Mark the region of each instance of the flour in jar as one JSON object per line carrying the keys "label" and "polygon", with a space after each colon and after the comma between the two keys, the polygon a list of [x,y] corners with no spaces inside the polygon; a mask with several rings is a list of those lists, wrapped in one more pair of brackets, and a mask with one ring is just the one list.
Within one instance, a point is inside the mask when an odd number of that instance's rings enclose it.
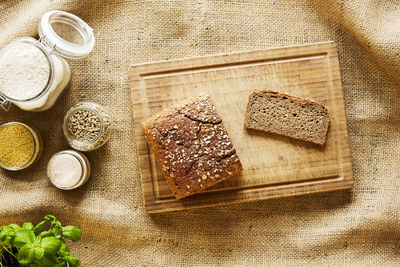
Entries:
{"label": "flour in jar", "polygon": [[42,51],[32,44],[19,42],[21,43],[16,43],[8,48],[5,52],[0,55],[0,92],[10,98],[17,100],[24,100],[33,98],[40,94],[45,87],[49,79],[50,71],[50,66],[48,60]]}

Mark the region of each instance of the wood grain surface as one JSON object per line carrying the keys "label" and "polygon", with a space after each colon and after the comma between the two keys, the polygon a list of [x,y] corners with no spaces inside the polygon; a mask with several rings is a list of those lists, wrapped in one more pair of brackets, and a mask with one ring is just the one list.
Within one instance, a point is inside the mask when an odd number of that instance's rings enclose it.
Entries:
{"label": "wood grain surface", "polygon": [[[336,45],[332,42],[299,46],[275,48],[265,50],[235,53],[141,64],[131,66],[129,74],[138,157],[138,163],[141,174],[145,206],[147,211],[151,213],[217,205],[337,190],[350,188],[353,183],[351,161],[340,73]],[[174,198],[148,146],[140,126],[141,122],[150,116],[173,105],[182,104],[191,97],[206,94],[211,96],[224,123],[245,169],[240,175],[226,180],[202,193],[180,200]],[[243,127],[245,110],[249,94],[256,89],[266,89],[289,94],[321,103],[328,107],[331,120],[326,143],[323,147],[292,139],[262,132],[247,130]]]}

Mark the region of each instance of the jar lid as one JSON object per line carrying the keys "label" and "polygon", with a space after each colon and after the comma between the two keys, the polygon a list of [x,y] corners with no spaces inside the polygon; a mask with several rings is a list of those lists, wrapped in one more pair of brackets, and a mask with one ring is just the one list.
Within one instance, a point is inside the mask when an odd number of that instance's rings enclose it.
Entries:
{"label": "jar lid", "polygon": [[64,57],[71,58],[81,58],[86,56],[93,50],[95,41],[92,28],[80,18],[70,13],[62,11],[56,10],[45,13],[40,20],[38,30],[41,42],[46,46],[56,53]]}

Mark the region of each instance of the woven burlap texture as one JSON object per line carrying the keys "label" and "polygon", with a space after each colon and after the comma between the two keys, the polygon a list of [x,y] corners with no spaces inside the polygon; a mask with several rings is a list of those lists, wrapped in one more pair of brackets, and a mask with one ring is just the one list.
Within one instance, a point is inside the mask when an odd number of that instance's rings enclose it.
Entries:
{"label": "woven burlap texture", "polygon": [[[23,112],[14,106],[8,113],[0,111],[0,122],[21,121],[36,127],[42,134],[44,141],[44,153],[37,165],[28,170],[16,173],[0,171],[0,224],[19,223],[26,221],[38,222],[47,213],[55,214],[63,223],[78,225],[84,230],[81,242],[71,244],[72,250],[82,261],[82,266],[225,265],[251,266],[270,265],[361,265],[394,266],[400,263],[400,171],[399,156],[400,134],[399,128],[400,64],[400,1],[356,0],[352,1],[316,0],[291,1],[238,0],[232,1],[207,0],[187,1],[70,0],[58,1],[33,0],[27,1],[1,0],[0,5],[0,45],[19,37],[36,36],[39,19],[48,10],[59,9],[71,12],[81,17],[93,27],[96,38],[95,49],[86,59],[69,60],[73,73],[68,90],[52,110],[40,113]],[[132,121],[128,83],[128,69],[130,64],[150,61],[315,42],[334,40],[338,45],[353,162],[355,185],[351,191],[328,193],[244,204],[169,213],[150,216],[144,211]],[[87,153],[93,168],[93,175],[86,185],[74,191],[60,191],[52,186],[46,176],[46,165],[53,153],[68,147],[61,130],[62,117],[71,105],[81,100],[91,100],[108,107],[115,118],[115,130],[108,144],[96,152]]]}

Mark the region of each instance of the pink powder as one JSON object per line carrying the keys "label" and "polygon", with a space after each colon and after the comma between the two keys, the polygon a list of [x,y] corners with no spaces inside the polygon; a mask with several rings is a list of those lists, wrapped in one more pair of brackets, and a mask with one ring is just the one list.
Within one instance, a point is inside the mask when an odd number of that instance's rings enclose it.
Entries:
{"label": "pink powder", "polygon": [[82,175],[82,168],[81,164],[77,158],[72,155],[66,154],[60,154],[53,157],[48,166],[48,174],[50,179],[52,183],[58,187],[67,188],[74,186],[78,183]]}

